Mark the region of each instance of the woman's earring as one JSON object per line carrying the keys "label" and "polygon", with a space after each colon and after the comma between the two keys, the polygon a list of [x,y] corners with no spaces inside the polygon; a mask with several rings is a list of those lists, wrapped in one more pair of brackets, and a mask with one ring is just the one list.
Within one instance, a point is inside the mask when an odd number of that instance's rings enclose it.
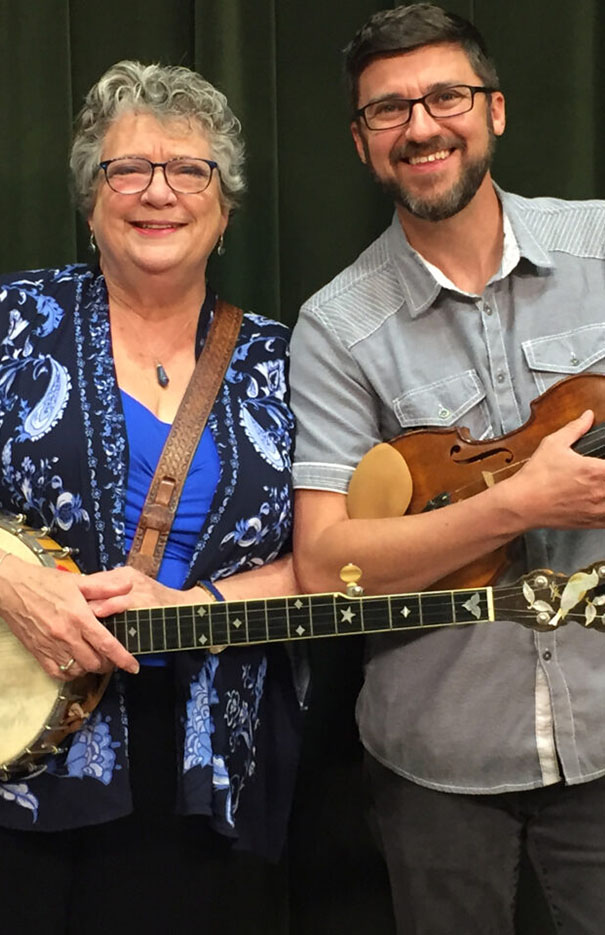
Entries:
{"label": "woman's earring", "polygon": [[89,247],[92,252],[95,253],[97,252],[97,246],[94,235],[94,231],[91,227],[89,242]]}
{"label": "woman's earring", "polygon": [[225,254],[226,250],[224,243],[224,236],[222,233],[219,239],[217,247],[217,252],[218,256],[222,256]]}

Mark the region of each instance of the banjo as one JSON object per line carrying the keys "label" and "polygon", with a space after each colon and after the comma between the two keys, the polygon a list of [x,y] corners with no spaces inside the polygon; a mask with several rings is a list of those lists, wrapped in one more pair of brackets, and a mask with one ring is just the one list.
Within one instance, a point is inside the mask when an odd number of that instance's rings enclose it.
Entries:
{"label": "banjo", "polygon": [[[547,570],[532,571],[511,585],[374,596],[365,596],[359,582],[362,573],[357,566],[348,565],[341,570],[342,592],[135,609],[104,619],[105,626],[133,655],[200,649],[219,651],[225,647],[346,635],[430,629],[498,621],[515,621],[536,630],[549,631],[570,620],[605,631],[605,594],[599,593],[599,585],[605,590],[605,560],[569,577]],[[109,675],[89,674],[65,683],[49,677],[0,617],[0,781],[34,775],[44,770],[44,757],[61,751],[60,744],[69,734],[81,728],[103,694]],[[25,518],[0,514],[0,548],[28,562],[80,573],[69,553],[49,537],[48,530],[37,531],[23,524]]]}

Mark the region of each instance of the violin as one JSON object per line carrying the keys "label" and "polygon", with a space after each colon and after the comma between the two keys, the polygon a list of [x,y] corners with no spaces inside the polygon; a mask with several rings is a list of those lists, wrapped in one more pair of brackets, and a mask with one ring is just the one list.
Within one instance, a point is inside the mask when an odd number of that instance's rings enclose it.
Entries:
{"label": "violin", "polygon": [[[379,518],[421,513],[466,499],[511,476],[523,466],[535,451],[542,439],[591,408],[595,414],[594,426],[572,446],[579,454],[605,458],[605,376],[598,374],[581,374],[562,379],[530,404],[531,416],[519,429],[495,438],[478,441],[463,427],[412,430],[372,449],[362,458],[351,479],[346,501],[350,518]],[[492,584],[514,561],[516,549],[514,542],[484,556],[434,584],[432,589],[482,587]]]}

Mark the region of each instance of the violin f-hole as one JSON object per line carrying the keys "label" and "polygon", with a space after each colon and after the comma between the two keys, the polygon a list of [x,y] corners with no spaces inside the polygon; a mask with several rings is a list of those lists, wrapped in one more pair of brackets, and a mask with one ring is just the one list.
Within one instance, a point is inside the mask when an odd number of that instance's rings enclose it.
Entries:
{"label": "violin f-hole", "polygon": [[450,458],[457,464],[471,464],[479,462],[498,456],[504,456],[504,463],[509,464],[513,462],[514,458],[513,452],[509,449],[505,447],[498,447],[471,454],[460,455],[462,450],[460,445],[454,445],[450,450]]}

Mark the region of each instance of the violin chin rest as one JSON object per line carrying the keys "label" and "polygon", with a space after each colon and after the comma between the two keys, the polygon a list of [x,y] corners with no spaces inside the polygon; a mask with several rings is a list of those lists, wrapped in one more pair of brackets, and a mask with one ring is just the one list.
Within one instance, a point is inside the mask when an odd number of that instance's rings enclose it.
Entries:
{"label": "violin chin rest", "polygon": [[360,461],[351,478],[347,495],[347,506],[349,517],[353,519],[394,517],[404,515],[412,499],[413,485],[411,474],[404,458],[394,447],[387,443],[380,443],[370,450]]}

